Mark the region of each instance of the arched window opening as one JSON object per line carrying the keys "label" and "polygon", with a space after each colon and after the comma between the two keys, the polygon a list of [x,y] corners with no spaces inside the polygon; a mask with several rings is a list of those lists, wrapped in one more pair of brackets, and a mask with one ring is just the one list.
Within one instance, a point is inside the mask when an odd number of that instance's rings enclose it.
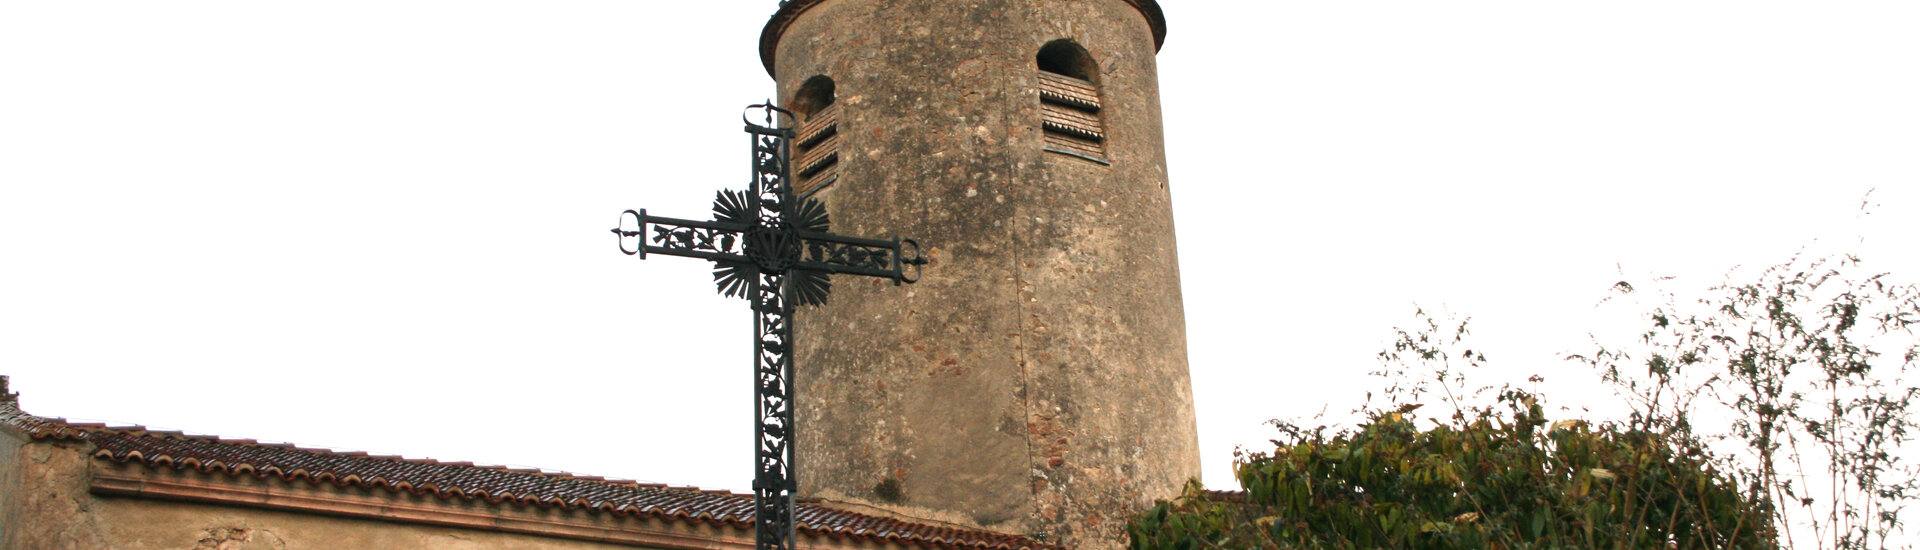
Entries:
{"label": "arched window opening", "polygon": [[1041,49],[1036,57],[1042,110],[1042,126],[1046,150],[1106,164],[1105,137],[1100,113],[1102,108],[1097,78],[1099,69],[1088,53],[1076,43],[1064,39],[1050,42]]}
{"label": "arched window opening", "polygon": [[793,191],[799,195],[812,194],[824,189],[837,180],[838,142],[838,115],[834,82],[826,76],[816,76],[803,83],[791,104],[792,110],[803,117],[793,144],[795,186]]}

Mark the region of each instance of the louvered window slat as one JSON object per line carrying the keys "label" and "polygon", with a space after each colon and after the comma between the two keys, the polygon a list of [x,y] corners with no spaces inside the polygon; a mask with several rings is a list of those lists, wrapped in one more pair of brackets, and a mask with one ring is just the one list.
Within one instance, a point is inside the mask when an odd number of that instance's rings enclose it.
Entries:
{"label": "louvered window slat", "polygon": [[838,116],[837,105],[830,105],[811,115],[800,127],[796,143],[801,147],[811,147],[820,141],[837,133],[837,122]]}
{"label": "louvered window slat", "polygon": [[817,171],[806,177],[802,178],[802,184],[796,189],[796,193],[804,195],[832,184],[837,180],[838,168],[838,163],[829,163],[824,165]]}
{"label": "louvered window slat", "polygon": [[1040,75],[1041,93],[1043,100],[1069,105],[1080,109],[1097,112],[1101,107],[1098,91],[1091,82],[1056,73],[1042,71]]}
{"label": "louvered window slat", "polygon": [[1083,155],[1095,158],[1104,158],[1104,153],[1100,146],[1099,142],[1082,139],[1067,135],[1052,133],[1046,133],[1045,139],[1047,146],[1051,149]]}
{"label": "louvered window slat", "polygon": [[803,194],[813,192],[834,182],[837,177],[838,145],[838,110],[836,104],[830,104],[813,113],[800,125],[794,142],[797,159],[795,165],[795,192]]}
{"label": "louvered window slat", "polygon": [[1097,87],[1092,82],[1042,69],[1039,75],[1044,140],[1048,150],[1083,157],[1104,163],[1104,144],[1105,136],[1100,115],[1101,103]]}
{"label": "louvered window slat", "polygon": [[837,161],[837,144],[839,140],[837,136],[829,136],[810,147],[804,152],[798,164],[798,174],[803,177],[808,177],[819,171],[828,164]]}
{"label": "louvered window slat", "polygon": [[1097,115],[1052,105],[1043,105],[1044,123],[1047,130],[1066,133],[1093,140],[1104,140],[1104,135],[1101,128],[1101,122]]}

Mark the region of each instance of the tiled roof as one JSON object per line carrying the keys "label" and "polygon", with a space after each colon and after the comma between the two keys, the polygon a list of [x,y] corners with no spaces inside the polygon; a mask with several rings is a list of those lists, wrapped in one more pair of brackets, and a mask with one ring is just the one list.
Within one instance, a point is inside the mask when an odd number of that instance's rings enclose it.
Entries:
{"label": "tiled roof", "polygon": [[[19,409],[15,394],[7,393],[5,377],[0,377],[0,425],[10,426],[36,439],[85,441],[94,447],[93,458],[158,468],[195,469],[201,472],[381,489],[386,491],[518,505],[591,510],[604,513],[722,524],[748,529],[752,527],[752,495],[540,471],[336,451],[154,430],[138,426],[117,427],[34,416]],[[796,530],[810,535],[903,543],[936,548],[999,550],[1053,550],[1062,548],[1014,535],[939,526],[854,513],[804,501],[796,506]]]}

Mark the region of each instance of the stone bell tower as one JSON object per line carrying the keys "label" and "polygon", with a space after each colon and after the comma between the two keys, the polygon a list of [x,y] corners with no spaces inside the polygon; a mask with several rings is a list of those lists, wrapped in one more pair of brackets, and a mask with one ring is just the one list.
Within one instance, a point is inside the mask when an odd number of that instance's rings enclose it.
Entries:
{"label": "stone bell tower", "polygon": [[784,105],[800,115],[794,152],[796,188],[827,203],[836,233],[918,236],[931,262],[919,284],[880,293],[876,283],[841,279],[828,306],[801,309],[797,320],[798,464],[802,495],[870,504],[899,513],[1030,535],[1076,548],[1122,548],[1126,519],[1200,474],[1155,64],[1166,21],[1154,0],[788,0],[764,28],[760,49]]}

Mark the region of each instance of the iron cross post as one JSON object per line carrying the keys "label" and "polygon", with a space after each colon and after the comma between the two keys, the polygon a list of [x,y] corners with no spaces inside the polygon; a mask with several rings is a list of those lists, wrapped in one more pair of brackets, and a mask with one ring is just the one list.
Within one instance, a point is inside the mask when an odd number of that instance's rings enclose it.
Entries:
{"label": "iron cross post", "polygon": [[717,193],[710,222],[651,216],[644,209],[624,211],[615,230],[623,253],[645,259],[649,253],[712,260],[716,287],[723,296],[748,298],[752,307],[755,327],[754,380],[756,420],[755,525],[757,550],[792,550],[795,492],[792,317],[796,306],[825,303],[830,290],[829,275],[838,273],[887,278],[897,284],[917,282],[924,259],[915,241],[862,239],[828,233],[830,220],[823,204],[811,198],[796,197],[792,192],[789,142],[796,134],[780,120],[792,121],[793,114],[768,103],[747,108],[765,112],[765,126],[743,117],[752,141],[752,181],[747,191],[724,190]]}

